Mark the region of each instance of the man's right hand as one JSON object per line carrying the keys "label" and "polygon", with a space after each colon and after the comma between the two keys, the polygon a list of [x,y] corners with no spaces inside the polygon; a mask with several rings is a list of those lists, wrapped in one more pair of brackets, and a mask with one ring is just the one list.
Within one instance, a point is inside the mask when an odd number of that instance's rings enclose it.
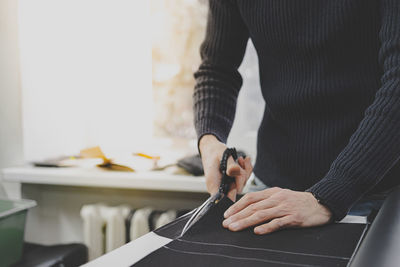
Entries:
{"label": "man's right hand", "polygon": [[[199,144],[203,166],[206,179],[206,183],[207,189],[210,194],[214,194],[218,192],[222,176],[219,169],[220,162],[224,151],[226,150],[227,146],[218,140],[214,135],[209,134],[201,137]],[[227,165],[227,175],[235,178],[235,182],[233,182],[227,196],[234,202],[236,199],[236,194],[241,193],[243,188],[251,174],[253,169],[250,157],[243,158],[239,156],[238,163],[235,162],[232,157],[229,157]]]}

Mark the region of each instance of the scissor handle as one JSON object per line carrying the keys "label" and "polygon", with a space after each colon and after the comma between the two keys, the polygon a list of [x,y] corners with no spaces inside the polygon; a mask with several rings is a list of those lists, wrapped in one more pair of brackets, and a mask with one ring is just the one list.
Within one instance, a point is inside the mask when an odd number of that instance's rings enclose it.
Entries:
{"label": "scissor handle", "polygon": [[219,188],[219,192],[225,194],[229,191],[230,184],[235,180],[233,177],[229,176],[226,174],[227,168],[227,162],[229,157],[232,156],[235,161],[237,161],[238,157],[237,152],[235,148],[228,148],[224,151],[220,164],[220,171],[222,175],[221,183]]}

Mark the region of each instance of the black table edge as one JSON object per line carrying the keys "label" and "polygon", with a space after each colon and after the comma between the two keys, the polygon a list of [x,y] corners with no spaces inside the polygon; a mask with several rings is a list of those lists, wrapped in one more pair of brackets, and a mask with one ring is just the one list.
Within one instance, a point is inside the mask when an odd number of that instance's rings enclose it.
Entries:
{"label": "black table edge", "polygon": [[349,266],[352,267],[385,267],[400,266],[400,187],[396,187],[386,199],[382,207],[379,211],[370,228],[364,240],[361,244],[354,258]]}

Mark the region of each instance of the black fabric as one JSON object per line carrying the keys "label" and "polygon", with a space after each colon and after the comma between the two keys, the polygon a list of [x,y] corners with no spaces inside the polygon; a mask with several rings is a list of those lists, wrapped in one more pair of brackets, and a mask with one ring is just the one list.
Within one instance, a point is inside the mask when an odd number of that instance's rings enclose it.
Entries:
{"label": "black fabric", "polygon": [[[400,184],[400,139],[398,135],[400,129],[400,0],[338,0],[332,1],[310,0],[295,1],[291,0],[209,0],[210,6],[206,36],[201,48],[202,63],[195,74],[196,84],[193,96],[195,125],[199,141],[204,134],[214,134],[221,142],[226,142],[234,121],[237,99],[242,83],[242,79],[237,69],[241,63],[249,37],[255,46],[258,57],[262,95],[265,101],[264,115],[258,131],[257,146],[257,156],[254,172],[266,185],[287,188],[301,191],[309,189],[321,198],[334,214],[335,219],[340,220],[360,197],[371,190],[380,191]],[[253,107],[249,106],[248,110],[250,115]]]}
{"label": "black fabric", "polygon": [[80,266],[88,262],[88,248],[83,244],[73,244],[55,245],[47,246],[38,244],[30,243],[24,243],[24,248],[22,258],[19,262],[15,263],[12,267],[30,267],[41,266],[64,267],[73,267]]}
{"label": "black fabric", "polygon": [[222,227],[223,213],[233,202],[225,197],[191,228],[187,231],[183,237],[179,237],[183,227],[190,215],[186,215],[155,231],[159,235],[170,238],[175,240],[144,258],[132,266],[188,266],[189,262],[191,267],[198,266],[346,266],[355,250],[359,241],[367,226],[363,224],[333,224],[314,228],[296,229],[287,229],[267,235],[255,235],[251,228],[238,232],[232,232]]}

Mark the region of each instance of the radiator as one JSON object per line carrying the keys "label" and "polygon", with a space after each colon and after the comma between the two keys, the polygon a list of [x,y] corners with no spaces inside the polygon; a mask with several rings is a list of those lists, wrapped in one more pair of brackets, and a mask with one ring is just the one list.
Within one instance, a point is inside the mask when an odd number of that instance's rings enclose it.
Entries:
{"label": "radiator", "polygon": [[84,205],[81,209],[81,215],[83,222],[84,243],[88,248],[89,256],[89,260],[92,260],[123,245],[128,242],[137,238],[155,229],[172,221],[178,216],[187,211],[179,211],[171,210],[163,211],[155,210],[150,207],[146,207],[139,209],[131,209],[128,205],[115,206],[111,207],[100,203],[96,204]]}

